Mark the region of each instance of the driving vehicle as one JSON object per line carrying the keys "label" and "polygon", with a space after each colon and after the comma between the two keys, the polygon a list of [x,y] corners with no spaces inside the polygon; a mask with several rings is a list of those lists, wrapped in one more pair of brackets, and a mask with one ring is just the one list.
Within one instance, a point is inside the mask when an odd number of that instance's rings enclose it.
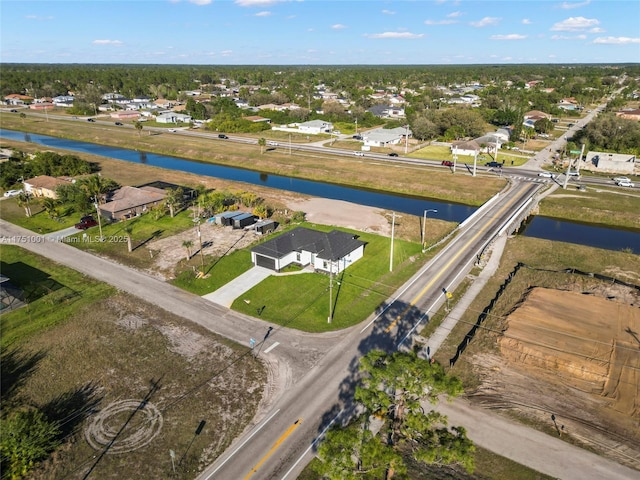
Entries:
{"label": "driving vehicle", "polygon": [[229,137],[227,135],[223,134],[219,134],[218,137],[218,138],[223,139],[228,139]]}
{"label": "driving vehicle", "polygon": [[12,109],[11,108],[10,113],[16,113],[19,111],[16,109]]}
{"label": "driving vehicle", "polygon": [[123,126],[123,123],[121,122],[115,122],[115,125],[118,126]]}
{"label": "driving vehicle", "polygon": [[9,190],[4,193],[4,197],[14,197],[20,195],[21,192],[22,194],[22,190]]}
{"label": "driving vehicle", "polygon": [[352,138],[358,140],[362,140],[362,136],[360,135],[353,135]]}
{"label": "driving vehicle", "polygon": [[555,178],[555,176],[553,173],[544,171],[546,172],[542,172],[538,173],[538,176],[541,177],[551,178]]}
{"label": "driving vehicle", "polygon": [[388,154],[388,156],[393,157],[397,157],[399,156],[398,153],[392,152]]}
{"label": "driving vehicle", "polygon": [[177,131],[177,130],[173,128],[170,128],[168,131],[172,133],[178,132]]}
{"label": "driving vehicle", "polygon": [[364,156],[364,152],[354,151],[354,155],[359,156]]}
{"label": "driving vehicle", "polygon": [[87,121],[90,122],[95,122],[96,120],[92,118],[88,118]]}
{"label": "driving vehicle", "polygon": [[454,166],[454,162],[452,161],[447,160],[443,160],[441,163],[442,166],[447,166],[449,167]]}
{"label": "driving vehicle", "polygon": [[616,184],[620,182],[629,182],[631,181],[628,177],[624,176],[620,176],[622,177],[617,177],[613,178],[613,180]]}
{"label": "driving vehicle", "polygon": [[494,167],[501,168],[503,164],[499,162],[493,161],[485,163],[485,166],[490,167]]}
{"label": "driving vehicle", "polygon": [[633,183],[629,181],[621,181],[617,182],[617,185],[623,187],[629,187],[633,188],[635,186],[634,183]]}
{"label": "driving vehicle", "polygon": [[573,176],[578,177],[580,176],[579,172],[575,171],[569,171],[567,174],[567,176]]}
{"label": "driving vehicle", "polygon": [[268,144],[270,146],[278,146],[278,143],[274,141],[269,141]]}
{"label": "driving vehicle", "polygon": [[75,228],[81,230],[85,230],[91,227],[98,225],[98,222],[92,217],[94,216],[85,216],[81,218],[79,223],[75,224]]}

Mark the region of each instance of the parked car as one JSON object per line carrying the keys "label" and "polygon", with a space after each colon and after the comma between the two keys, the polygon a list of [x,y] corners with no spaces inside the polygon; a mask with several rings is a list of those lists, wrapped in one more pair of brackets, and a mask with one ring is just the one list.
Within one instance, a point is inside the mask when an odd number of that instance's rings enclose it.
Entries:
{"label": "parked car", "polygon": [[88,118],[87,121],[90,122],[94,122],[97,121],[93,118]]}
{"label": "parked car", "polygon": [[392,152],[388,154],[388,156],[393,157],[397,157],[399,156],[398,153],[394,152]]}
{"label": "parked car", "polygon": [[121,122],[115,122],[115,125],[118,126],[123,126],[123,123]]}
{"label": "parked car", "polygon": [[623,187],[629,187],[633,188],[635,186],[634,183],[633,183],[629,181],[621,181],[617,182],[617,185]]}
{"label": "parked car", "polygon": [[91,227],[98,225],[97,221],[92,217],[94,216],[85,216],[81,218],[79,223],[75,224],[75,228],[81,230],[85,230]]}
{"label": "parked car", "polygon": [[490,167],[494,167],[501,168],[503,164],[499,162],[494,161],[490,161],[485,164],[485,166]]}
{"label": "parked car", "polygon": [[223,134],[219,134],[218,137],[218,138],[223,139],[228,139],[229,137],[227,135]]}
{"label": "parked car", "polygon": [[541,177],[551,178],[555,178],[555,176],[553,173],[544,171],[546,172],[542,172],[538,173],[538,176]]}
{"label": "parked car", "polygon": [[447,160],[443,160],[441,163],[442,166],[447,166],[449,167],[454,166],[454,162],[452,161]]}
{"label": "parked car", "polygon": [[362,140],[362,136],[360,135],[353,135],[352,138],[358,140]]}
{"label": "parked car", "polygon": [[14,197],[20,195],[21,192],[22,194],[22,190],[9,190],[4,193],[4,197],[10,198],[8,197]]}

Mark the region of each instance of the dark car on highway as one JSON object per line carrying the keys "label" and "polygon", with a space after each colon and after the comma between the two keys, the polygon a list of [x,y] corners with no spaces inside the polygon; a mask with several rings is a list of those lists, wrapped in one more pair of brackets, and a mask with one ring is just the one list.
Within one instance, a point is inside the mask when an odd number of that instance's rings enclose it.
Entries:
{"label": "dark car on highway", "polygon": [[504,165],[503,164],[498,162],[493,161],[485,163],[485,166],[490,167],[495,167],[500,168]]}
{"label": "dark car on highway", "polygon": [[223,134],[219,134],[218,137],[218,138],[223,139],[228,139],[229,137],[227,135]]}
{"label": "dark car on highway", "polygon": [[451,161],[445,160],[441,162],[441,165],[444,166],[452,166],[455,164]]}
{"label": "dark car on highway", "polygon": [[79,223],[75,224],[75,228],[81,230],[85,230],[91,227],[98,225],[97,221],[91,216],[85,216],[81,218]]}
{"label": "dark car on highway", "polygon": [[121,122],[115,122],[115,125],[118,126],[123,126],[123,123]]}
{"label": "dark car on highway", "polygon": [[90,122],[95,122],[96,120],[92,118],[88,118],[87,121]]}
{"label": "dark car on highway", "polygon": [[393,157],[397,157],[399,156],[398,153],[392,152],[393,153],[389,153],[388,156]]}

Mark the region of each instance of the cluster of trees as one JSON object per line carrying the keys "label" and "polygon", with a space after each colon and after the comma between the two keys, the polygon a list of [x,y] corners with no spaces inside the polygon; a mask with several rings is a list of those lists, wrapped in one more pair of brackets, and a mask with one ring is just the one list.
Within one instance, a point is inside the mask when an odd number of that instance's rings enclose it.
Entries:
{"label": "cluster of trees", "polygon": [[52,152],[43,151],[32,155],[26,155],[24,152],[14,151],[10,159],[0,164],[0,186],[5,189],[9,188],[22,180],[35,177],[40,175],[59,176],[72,176],[88,174],[97,171],[98,168],[96,164],[83,160],[76,156],[72,155],[62,155]]}
{"label": "cluster of trees", "polygon": [[[318,448],[319,463],[316,468],[318,473],[331,480],[353,480],[361,478],[389,479],[407,472],[407,464],[403,455],[409,453],[415,461],[431,465],[459,465],[471,473],[474,469],[473,453],[475,448],[462,427],[448,427],[446,417],[433,410],[425,411],[425,402],[435,404],[439,395],[454,397],[462,392],[462,385],[459,379],[446,375],[441,365],[420,358],[414,353],[397,352],[390,354],[375,349],[361,359],[360,368],[362,379],[355,392],[355,399],[364,412],[345,426],[338,426],[328,431],[325,438]],[[370,418],[377,418],[383,423],[377,432],[371,426]]]}
{"label": "cluster of trees", "polygon": [[636,155],[640,155],[640,123],[624,119],[616,116],[615,114],[608,113],[606,114],[601,114],[582,129],[570,140],[577,145],[584,144],[588,150],[592,150],[619,153],[626,153]]}

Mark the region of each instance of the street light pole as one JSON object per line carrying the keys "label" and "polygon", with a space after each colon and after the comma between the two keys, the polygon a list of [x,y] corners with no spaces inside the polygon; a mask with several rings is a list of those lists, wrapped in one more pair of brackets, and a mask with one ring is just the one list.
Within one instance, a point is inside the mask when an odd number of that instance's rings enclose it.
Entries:
{"label": "street light pole", "polygon": [[332,279],[333,281],[333,275],[332,268],[333,262],[331,258],[330,259],[330,280],[329,289],[330,293],[329,298],[329,308],[328,323],[332,323],[332,313],[333,305],[332,294],[333,284]]}
{"label": "street light pole", "polygon": [[424,210],[424,215],[422,229],[422,252],[424,253],[426,249],[426,222],[427,214],[428,212],[432,212],[436,213],[439,211],[436,209],[426,209],[428,210]]}
{"label": "street light pole", "polygon": [[103,236],[101,222],[101,218],[97,196],[94,197],[95,202],[94,205],[96,209],[97,216],[99,228],[100,235],[100,239],[101,243],[103,240]]}
{"label": "street light pole", "polygon": [[409,124],[405,125],[405,156],[408,152],[408,134]]}
{"label": "street light pole", "polygon": [[[395,212],[392,212],[392,225],[391,236],[390,257],[390,264],[389,271],[392,272],[393,268],[393,263],[394,243],[395,221],[396,216]],[[397,217],[401,218],[401,215]]]}

